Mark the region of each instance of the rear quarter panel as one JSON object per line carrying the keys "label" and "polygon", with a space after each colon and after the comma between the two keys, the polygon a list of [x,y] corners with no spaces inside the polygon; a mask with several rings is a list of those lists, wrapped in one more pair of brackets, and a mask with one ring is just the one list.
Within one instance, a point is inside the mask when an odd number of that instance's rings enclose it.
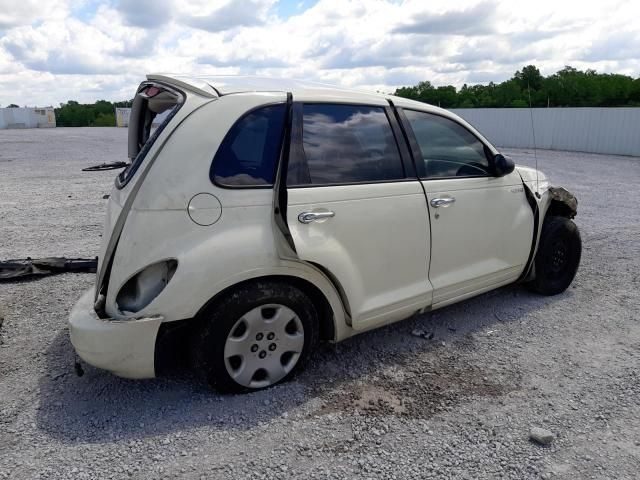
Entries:
{"label": "rear quarter panel", "polygon": [[[325,276],[308,265],[279,259],[272,216],[273,189],[267,188],[234,189],[215,186],[208,177],[212,160],[221,142],[229,129],[241,115],[259,105],[286,101],[286,93],[257,94],[225,96],[194,112],[176,130],[159,155],[137,194],[125,224],[114,260],[106,302],[106,313],[115,318],[124,317],[115,304],[116,293],[130,277],[148,265],[167,258],[177,258],[178,268],[165,290],[137,315],[162,315],[168,321],[193,317],[206,302],[223,289],[246,279],[269,275],[291,275],[307,279],[319,287],[328,299],[334,311],[338,331],[346,325],[339,297]],[[222,205],[222,214],[217,222],[209,226],[198,225],[191,220],[187,211],[190,198],[199,193],[208,193],[216,196]],[[347,331],[339,331],[337,336],[348,336]]]}

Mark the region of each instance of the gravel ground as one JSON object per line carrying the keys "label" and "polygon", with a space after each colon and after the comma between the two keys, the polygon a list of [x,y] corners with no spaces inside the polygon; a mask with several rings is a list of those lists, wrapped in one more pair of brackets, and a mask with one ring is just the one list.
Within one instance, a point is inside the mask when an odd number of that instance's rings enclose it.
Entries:
{"label": "gravel ground", "polygon": [[[66,326],[67,315],[81,292],[92,285],[93,274],[69,274],[37,280],[0,284],[0,308],[5,314],[0,333],[0,478],[380,478],[637,478],[640,467],[640,278],[640,158],[539,151],[540,167],[559,185],[566,185],[580,200],[578,219],[584,245],[582,265],[569,291],[553,298],[536,296],[519,286],[506,287],[459,304],[386,327],[336,345],[324,345],[304,373],[288,384],[245,396],[221,396],[208,390],[180,367],[163,378],[145,381],[125,380],[89,367],[82,378],[72,373],[73,355]],[[83,173],[81,167],[125,158],[125,130],[110,129],[60,129],[0,131],[0,258],[55,255],[95,256],[99,246],[105,194],[112,188],[113,172]],[[548,447],[533,444],[528,437],[533,426],[550,430],[556,438]],[[534,164],[531,151],[507,150],[519,163]],[[432,341],[410,335],[416,327],[435,334]]]}

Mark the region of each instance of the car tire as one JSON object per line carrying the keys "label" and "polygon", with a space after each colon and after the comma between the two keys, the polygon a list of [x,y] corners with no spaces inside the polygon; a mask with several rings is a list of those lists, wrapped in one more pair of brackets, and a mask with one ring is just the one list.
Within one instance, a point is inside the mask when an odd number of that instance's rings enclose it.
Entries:
{"label": "car tire", "polygon": [[222,299],[211,304],[198,316],[200,327],[193,335],[191,349],[193,365],[210,385],[222,393],[238,393],[260,390],[286,381],[300,371],[317,345],[319,334],[318,314],[310,298],[296,286],[280,281],[257,281],[240,287]]}
{"label": "car tire", "polygon": [[543,224],[539,246],[535,259],[535,278],[528,284],[533,290],[543,295],[554,295],[564,292],[572,282],[579,266],[581,255],[581,238],[578,228],[573,221],[564,217],[551,216],[546,218]]}

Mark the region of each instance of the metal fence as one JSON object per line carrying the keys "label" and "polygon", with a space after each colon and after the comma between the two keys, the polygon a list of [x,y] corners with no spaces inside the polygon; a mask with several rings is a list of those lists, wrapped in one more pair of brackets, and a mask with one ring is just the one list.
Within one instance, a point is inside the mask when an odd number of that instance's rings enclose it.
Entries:
{"label": "metal fence", "polygon": [[479,108],[475,109],[452,109],[451,111],[462,117],[474,126],[496,146],[520,148],[534,148],[531,114],[535,133],[535,147],[542,149],[564,150],[597,153],[640,156],[640,108],[533,108]]}

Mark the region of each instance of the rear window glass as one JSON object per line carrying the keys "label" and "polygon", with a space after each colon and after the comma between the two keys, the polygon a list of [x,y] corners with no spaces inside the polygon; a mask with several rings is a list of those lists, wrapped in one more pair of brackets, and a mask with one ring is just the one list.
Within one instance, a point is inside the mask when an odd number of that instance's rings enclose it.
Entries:
{"label": "rear window glass", "polygon": [[282,142],[285,119],[285,104],[262,107],[253,111],[241,118],[230,130],[225,137],[214,158],[211,171],[211,178],[215,183],[227,186],[269,186],[273,185]]}
{"label": "rear window glass", "polygon": [[130,112],[128,138],[128,153],[131,163],[116,177],[116,187],[121,188],[128,183],[135,174],[143,162],[149,150],[168,123],[184,102],[184,98],[182,94],[167,87],[144,83],[139,87]]}
{"label": "rear window glass", "polygon": [[328,104],[304,104],[303,109],[303,127],[302,142],[312,184],[331,184],[375,182],[405,178],[404,171],[396,142],[384,108],[369,106]]}

